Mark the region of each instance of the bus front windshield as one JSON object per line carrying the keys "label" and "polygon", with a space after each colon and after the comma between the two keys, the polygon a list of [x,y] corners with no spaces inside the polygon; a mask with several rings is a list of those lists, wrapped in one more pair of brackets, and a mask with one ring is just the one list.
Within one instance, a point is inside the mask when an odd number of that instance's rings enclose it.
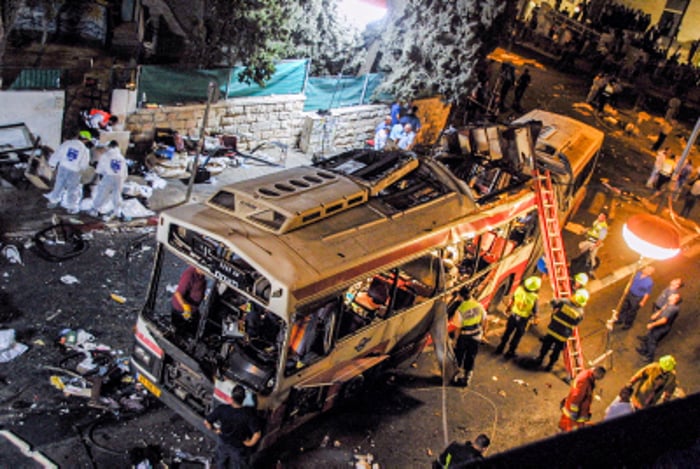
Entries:
{"label": "bus front windshield", "polygon": [[144,315],[166,339],[196,362],[212,382],[215,376],[224,376],[246,385],[262,393],[270,392],[275,384],[274,379],[279,362],[281,346],[285,331],[284,322],[265,307],[221,281],[210,277],[194,266],[190,266],[165,249],[156,280],[154,308],[144,310]]}

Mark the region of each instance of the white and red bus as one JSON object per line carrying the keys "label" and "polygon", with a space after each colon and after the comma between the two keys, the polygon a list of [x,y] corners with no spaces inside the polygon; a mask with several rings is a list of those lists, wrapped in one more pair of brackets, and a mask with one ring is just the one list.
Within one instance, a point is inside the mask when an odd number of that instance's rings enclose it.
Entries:
{"label": "white and red bus", "polygon": [[[536,205],[530,176],[534,162],[562,172],[554,176],[567,183],[566,194],[570,194],[571,167],[593,169],[588,164],[578,165],[559,148],[542,156],[533,150],[532,130],[540,126],[523,122],[515,126],[459,131],[439,155],[426,158],[409,152],[358,150],[345,152],[311,166],[298,167],[220,188],[206,203],[177,207],[159,215],[155,264],[145,306],[139,314],[131,363],[142,385],[201,430],[204,415],[216,405],[227,401],[234,385],[243,384],[266,423],[260,448],[271,445],[277,438],[355,392],[367,377],[386,367],[409,362],[421,351],[431,331],[446,329],[445,311],[454,291],[465,286],[488,308],[509,294],[541,256]],[[169,319],[172,288],[185,266],[198,266],[208,278],[207,296],[200,308],[201,316],[197,333],[192,337],[180,333]],[[543,122],[552,139],[554,122]]]}

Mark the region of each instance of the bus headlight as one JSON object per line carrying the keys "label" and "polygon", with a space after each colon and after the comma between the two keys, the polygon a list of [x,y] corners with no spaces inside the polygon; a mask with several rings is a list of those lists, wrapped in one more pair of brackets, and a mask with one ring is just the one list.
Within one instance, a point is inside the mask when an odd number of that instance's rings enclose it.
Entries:
{"label": "bus headlight", "polygon": [[153,355],[147,351],[142,347],[138,345],[134,345],[133,355],[136,361],[140,363],[150,370],[152,362],[153,358]]}

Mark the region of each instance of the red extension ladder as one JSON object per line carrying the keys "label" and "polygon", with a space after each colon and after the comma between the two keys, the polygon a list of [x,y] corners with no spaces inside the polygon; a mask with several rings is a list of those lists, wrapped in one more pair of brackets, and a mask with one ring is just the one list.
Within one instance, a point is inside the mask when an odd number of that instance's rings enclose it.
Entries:
{"label": "red extension ladder", "polygon": [[[544,171],[544,175],[535,169],[534,174],[536,199],[539,211],[539,218],[548,272],[552,286],[554,299],[569,298],[572,293],[566,255],[558,219],[556,195],[553,190],[549,171]],[[568,340],[564,354],[565,364],[570,377],[574,377],[585,368],[578,328],[574,328],[572,335]]]}

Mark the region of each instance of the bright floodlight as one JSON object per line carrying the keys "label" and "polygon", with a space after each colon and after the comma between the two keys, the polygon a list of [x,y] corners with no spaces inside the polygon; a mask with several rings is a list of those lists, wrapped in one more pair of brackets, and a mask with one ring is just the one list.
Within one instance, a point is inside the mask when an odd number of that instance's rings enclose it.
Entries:
{"label": "bright floodlight", "polygon": [[363,30],[369,23],[382,19],[387,13],[386,0],[341,0],[339,3],[339,13],[347,18],[352,24]]}
{"label": "bright floodlight", "polygon": [[680,251],[680,235],[674,226],[664,220],[654,216],[646,214],[641,214],[631,217],[623,227],[623,237],[630,248],[644,257],[659,260],[664,260],[676,256]]}

